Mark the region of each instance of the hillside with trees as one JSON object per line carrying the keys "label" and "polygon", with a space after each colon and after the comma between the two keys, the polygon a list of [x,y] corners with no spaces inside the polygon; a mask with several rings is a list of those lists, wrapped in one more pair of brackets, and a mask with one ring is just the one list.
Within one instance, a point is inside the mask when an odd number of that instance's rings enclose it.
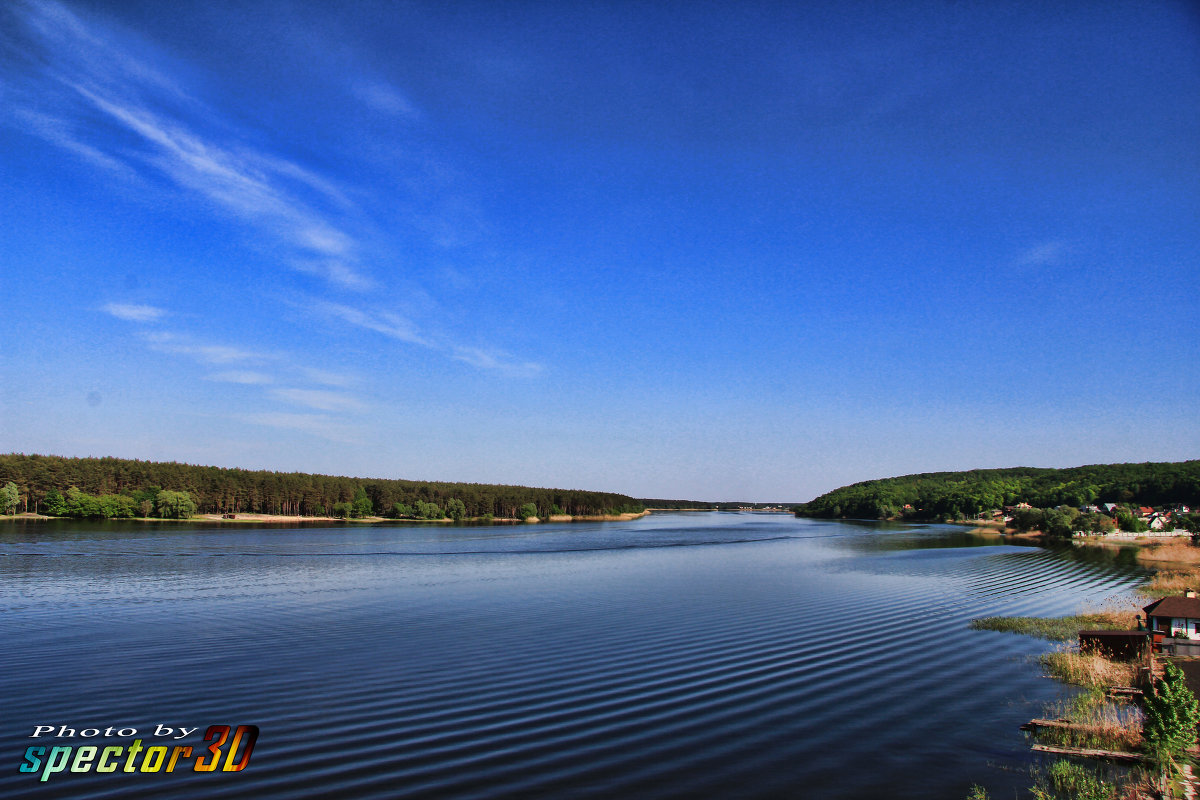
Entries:
{"label": "hillside with trees", "polygon": [[1038,508],[1077,507],[1102,503],[1154,506],[1180,504],[1200,506],[1200,460],[1180,462],[1093,465],[1062,469],[1025,467],[917,474],[857,483],[836,489],[798,507],[798,517],[878,519],[903,517],[919,520],[965,519],[990,510],[1024,503]]}
{"label": "hillside with trees", "polygon": [[2,498],[8,505],[8,494],[16,494],[15,511],[82,517],[187,516],[193,513],[255,513],[304,516],[379,516],[438,519],[444,518],[549,516],[556,513],[579,516],[643,511],[642,504],[629,496],[612,493],[502,485],[361,478],[313,474],[247,470],[112,458],[71,458],[38,455],[0,454],[0,487],[13,486]]}

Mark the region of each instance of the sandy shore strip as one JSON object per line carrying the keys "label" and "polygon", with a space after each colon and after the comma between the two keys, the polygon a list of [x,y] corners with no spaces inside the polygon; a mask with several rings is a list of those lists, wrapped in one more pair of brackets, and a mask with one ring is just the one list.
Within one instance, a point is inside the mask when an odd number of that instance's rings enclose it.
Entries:
{"label": "sandy shore strip", "polygon": [[[314,523],[339,524],[346,523],[453,523],[451,518],[432,519],[399,519],[374,516],[358,518],[341,518],[326,516],[312,516],[241,513],[228,516],[217,513],[196,514],[186,519],[147,518],[139,517],[127,519],[133,522],[171,522],[289,524]],[[463,522],[532,523],[542,522],[627,521],[647,516],[652,512],[647,510],[639,513],[625,513],[613,515],[553,515],[543,520],[532,517],[525,520],[514,518],[466,518]],[[69,518],[30,513],[0,516],[0,520],[52,520]]]}

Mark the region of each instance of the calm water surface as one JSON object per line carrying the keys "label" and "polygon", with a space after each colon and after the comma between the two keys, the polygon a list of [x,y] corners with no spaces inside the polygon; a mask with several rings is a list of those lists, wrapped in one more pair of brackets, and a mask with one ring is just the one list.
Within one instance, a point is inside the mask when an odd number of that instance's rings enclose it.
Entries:
{"label": "calm water surface", "polygon": [[[911,527],[798,520],[782,514],[663,514],[627,523],[487,527],[395,526],[300,528],[74,523],[0,524],[0,792],[7,797],[200,798],[215,794],[262,798],[955,798],[977,781],[1002,798],[1027,785],[1031,756],[1017,726],[1064,692],[1029,660],[1050,646],[1021,636],[967,630],[969,618],[994,614],[1058,615],[1125,593],[1143,576],[1138,567],[1103,556],[996,545],[949,526]],[[184,761],[174,773],[59,773],[42,782],[17,770],[29,745],[129,745],[133,737],[30,739],[36,725],[137,728],[147,747],[157,725],[201,728],[182,743],[201,751],[203,730],[214,724],[258,725],[262,734],[243,772],[195,773]]]}

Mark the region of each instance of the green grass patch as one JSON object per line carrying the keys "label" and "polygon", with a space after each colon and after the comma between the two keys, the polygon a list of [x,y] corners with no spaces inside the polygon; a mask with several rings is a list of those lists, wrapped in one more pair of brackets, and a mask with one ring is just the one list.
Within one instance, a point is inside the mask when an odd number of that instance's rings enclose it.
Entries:
{"label": "green grass patch", "polygon": [[1030,617],[988,617],[972,620],[969,625],[973,629],[1017,633],[1059,642],[1073,641],[1077,639],[1079,630],[1105,629],[1110,630],[1123,629],[1127,627],[1112,615],[1101,613],[1052,618]]}

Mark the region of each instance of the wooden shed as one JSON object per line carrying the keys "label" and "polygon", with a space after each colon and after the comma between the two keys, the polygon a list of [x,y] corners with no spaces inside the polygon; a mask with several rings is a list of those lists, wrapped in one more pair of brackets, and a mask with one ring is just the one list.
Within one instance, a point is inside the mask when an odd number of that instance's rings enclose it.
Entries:
{"label": "wooden shed", "polygon": [[1094,653],[1116,660],[1132,661],[1142,657],[1149,646],[1149,632],[1142,630],[1080,630],[1079,635],[1079,648],[1082,653]]}

